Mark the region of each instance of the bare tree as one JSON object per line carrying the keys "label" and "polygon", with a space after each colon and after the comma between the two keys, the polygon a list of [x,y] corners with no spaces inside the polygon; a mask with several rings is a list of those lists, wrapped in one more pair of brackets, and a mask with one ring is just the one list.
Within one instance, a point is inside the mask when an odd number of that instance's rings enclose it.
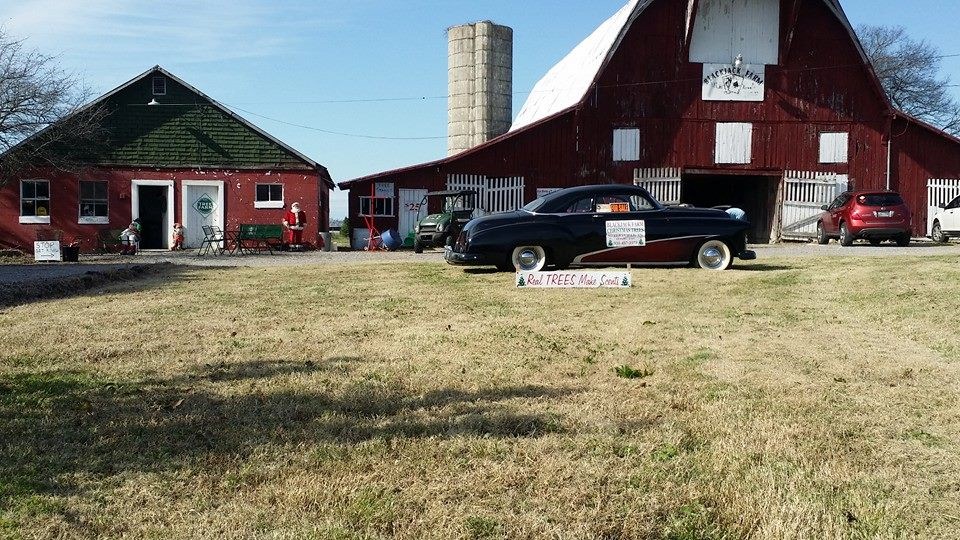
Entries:
{"label": "bare tree", "polygon": [[942,74],[941,64],[943,56],[939,50],[928,42],[911,38],[902,27],[861,25],[858,29],[859,37],[883,86],[894,106],[903,112],[920,119],[955,135],[960,134],[960,105],[952,94],[950,78]]}
{"label": "bare tree", "polygon": [[51,168],[68,171],[76,171],[95,157],[102,148],[105,138],[101,123],[105,115],[104,107],[83,106],[90,94],[83,90],[76,79],[59,69],[54,58],[26,47],[23,41],[12,39],[0,30],[0,187],[30,167]]}

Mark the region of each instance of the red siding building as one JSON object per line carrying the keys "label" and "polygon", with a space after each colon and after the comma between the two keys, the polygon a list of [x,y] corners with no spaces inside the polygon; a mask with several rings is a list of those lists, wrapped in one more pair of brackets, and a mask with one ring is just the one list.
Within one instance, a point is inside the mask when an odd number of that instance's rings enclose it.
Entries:
{"label": "red siding building", "polygon": [[506,212],[552,189],[595,183],[638,183],[666,204],[732,205],[744,208],[753,223],[752,240],[763,242],[813,236],[820,207],[846,188],[900,189],[914,211],[914,234],[928,233],[928,186],[936,179],[960,179],[960,140],[893,110],[838,0],[752,0],[745,2],[694,0],[632,0],[558,64],[534,88],[509,133],[463,153],[439,161],[344,182],[339,187],[350,190],[350,223],[363,234],[362,211],[375,183],[382,194],[394,190],[392,201],[376,201],[378,229],[412,227],[408,202],[424,191],[470,186],[481,191],[482,212]]}
{"label": "red siding building", "polygon": [[85,252],[95,249],[100,231],[122,229],[138,217],[143,225],[142,249],[165,249],[170,246],[173,223],[183,223],[187,247],[198,247],[203,237],[202,225],[214,225],[229,230],[244,224],[280,224],[285,206],[298,201],[309,217],[304,239],[317,246],[329,220],[329,194],[334,185],[326,168],[251,124],[211,98],[158,66],[103,96],[89,106],[104,106],[108,114],[103,126],[108,138],[106,148],[72,173],[39,168],[24,173],[0,189],[0,245],[30,251],[39,230],[53,229],[62,233],[64,240],[80,239]]}

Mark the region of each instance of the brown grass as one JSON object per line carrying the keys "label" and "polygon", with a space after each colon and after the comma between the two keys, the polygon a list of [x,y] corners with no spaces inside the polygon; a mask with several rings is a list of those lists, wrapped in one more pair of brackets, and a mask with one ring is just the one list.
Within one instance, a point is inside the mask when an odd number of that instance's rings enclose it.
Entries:
{"label": "brown grass", "polygon": [[[957,330],[960,269],[954,259],[776,260],[717,275],[697,270],[634,270],[636,287],[628,291],[542,291],[513,289],[510,274],[470,274],[438,264],[390,264],[289,269],[181,269],[166,277],[116,285],[78,297],[8,308],[0,313],[0,537],[453,538],[960,538],[960,335]],[[296,298],[299,309],[276,307]],[[618,377],[623,365],[637,372]]]}

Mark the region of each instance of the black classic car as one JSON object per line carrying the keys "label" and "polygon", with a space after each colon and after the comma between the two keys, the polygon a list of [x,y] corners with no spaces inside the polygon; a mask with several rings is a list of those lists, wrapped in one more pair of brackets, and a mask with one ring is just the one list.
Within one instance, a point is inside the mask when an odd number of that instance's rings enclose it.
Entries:
{"label": "black classic car", "polygon": [[602,266],[632,264],[648,265],[689,264],[712,270],[722,270],[730,267],[734,257],[746,260],[756,259],[755,253],[746,248],[746,232],[750,227],[749,222],[732,217],[722,210],[684,207],[664,207],[641,187],[625,185],[598,185],[564,189],[533,201],[518,211],[474,219],[467,224],[453,245],[446,250],[445,258],[449,264],[468,266],[494,266],[504,271],[539,271],[549,266],[560,270],[573,266]]}

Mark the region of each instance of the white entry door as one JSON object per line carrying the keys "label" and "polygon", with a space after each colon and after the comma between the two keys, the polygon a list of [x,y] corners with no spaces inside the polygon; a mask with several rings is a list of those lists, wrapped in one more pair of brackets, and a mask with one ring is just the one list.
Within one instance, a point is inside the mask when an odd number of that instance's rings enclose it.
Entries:
{"label": "white entry door", "polygon": [[[400,202],[398,231],[402,239],[406,237],[409,233],[413,231],[423,201],[427,193],[427,189],[399,189],[399,196]],[[426,208],[423,213],[420,217],[426,217]]]}
{"label": "white entry door", "polygon": [[188,248],[199,248],[204,237],[203,226],[216,226],[224,229],[224,210],[223,183],[214,181],[185,181],[183,185],[182,202],[182,211],[184,231],[184,245]]}

